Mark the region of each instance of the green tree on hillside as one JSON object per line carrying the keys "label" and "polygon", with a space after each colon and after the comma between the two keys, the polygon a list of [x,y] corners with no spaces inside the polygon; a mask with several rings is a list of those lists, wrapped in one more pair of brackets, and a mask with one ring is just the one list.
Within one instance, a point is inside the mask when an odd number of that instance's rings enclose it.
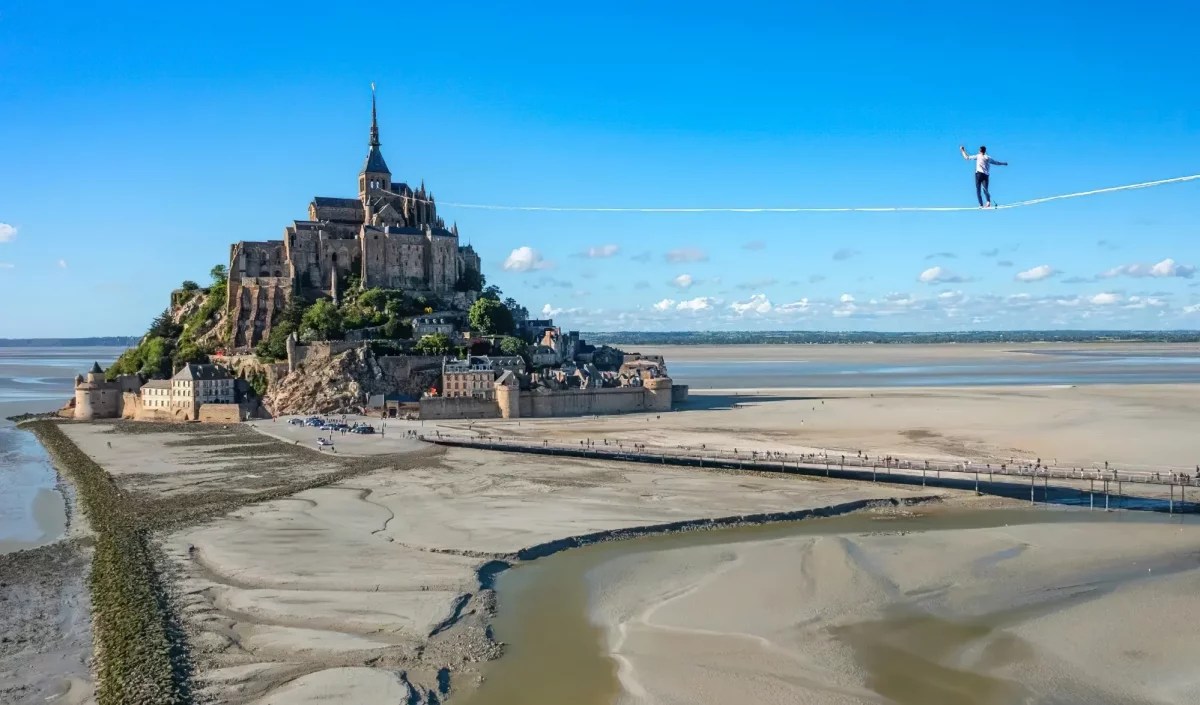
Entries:
{"label": "green tree on hillside", "polygon": [[166,309],[154,319],[147,333],[150,337],[159,337],[171,339],[177,338],[182,331],[182,327],[174,321],[172,313],[170,309]]}
{"label": "green tree on hillside", "polygon": [[313,304],[304,312],[301,324],[301,334],[307,340],[329,340],[340,339],[342,332],[342,314],[332,302],[326,299],[322,299]]}
{"label": "green tree on hillside", "polygon": [[137,372],[145,378],[162,378],[169,377],[172,371],[173,347],[170,340],[162,337],[154,337],[149,340],[145,346],[140,346],[139,356],[141,365]]}
{"label": "green tree on hillside", "polygon": [[219,264],[210,269],[210,275],[214,283],[223,283],[227,282],[228,276],[227,266],[223,264]]}
{"label": "green tree on hillside", "polygon": [[448,336],[442,333],[437,333],[423,336],[414,347],[414,351],[422,355],[428,355],[433,356],[440,355],[444,355],[450,352],[453,346]]}
{"label": "green tree on hillside", "polygon": [[529,345],[523,340],[519,338],[511,336],[506,336],[500,342],[499,348],[502,354],[506,356],[517,356],[528,359],[529,349]]}
{"label": "green tree on hillside", "polygon": [[511,312],[514,323],[528,320],[529,316],[528,309],[520,304],[512,297],[508,297],[503,302],[505,306]]}
{"label": "green tree on hillside", "polygon": [[382,329],[382,336],[387,339],[393,340],[408,339],[412,337],[412,324],[394,316],[390,316]]}
{"label": "green tree on hillside", "polygon": [[256,346],[255,352],[259,359],[268,362],[286,359],[287,355],[286,342],[288,337],[294,332],[299,333],[306,308],[300,301],[298,297],[293,297],[276,316],[269,335]]}
{"label": "green tree on hillside", "polygon": [[194,363],[203,364],[209,362],[207,354],[194,343],[189,340],[181,340],[171,359],[173,371],[177,371],[189,363]]}
{"label": "green tree on hillside", "polygon": [[468,320],[472,330],[487,334],[510,334],[513,329],[513,321],[512,312],[497,299],[481,298],[472,305],[468,313]]}

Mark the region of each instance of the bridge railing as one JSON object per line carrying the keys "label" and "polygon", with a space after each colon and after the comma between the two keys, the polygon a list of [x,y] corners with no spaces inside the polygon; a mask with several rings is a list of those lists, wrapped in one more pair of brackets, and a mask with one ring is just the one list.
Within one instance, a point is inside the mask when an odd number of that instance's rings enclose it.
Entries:
{"label": "bridge railing", "polygon": [[506,447],[585,452],[594,451],[596,455],[625,455],[639,457],[656,457],[725,464],[734,463],[749,469],[785,470],[789,468],[802,469],[849,469],[931,474],[950,473],[973,477],[988,475],[990,480],[1018,477],[1171,486],[1200,486],[1200,476],[1175,469],[1154,470],[1112,466],[1108,468],[1052,465],[1033,460],[1014,459],[1000,464],[994,462],[918,460],[866,454],[805,453],[697,447],[684,445],[666,446],[629,442],[611,439],[582,439],[570,441],[477,434],[448,434],[437,432],[421,436],[425,440]]}

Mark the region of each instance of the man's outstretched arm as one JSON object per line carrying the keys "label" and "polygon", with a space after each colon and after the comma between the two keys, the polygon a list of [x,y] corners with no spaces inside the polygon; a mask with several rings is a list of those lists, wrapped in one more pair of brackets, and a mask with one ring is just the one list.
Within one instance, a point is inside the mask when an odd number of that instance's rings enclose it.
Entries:
{"label": "man's outstretched arm", "polygon": [[1009,164],[1006,162],[992,160],[991,164],[1002,166],[1006,166]]}
{"label": "man's outstretched arm", "polygon": [[961,152],[964,159],[970,159],[970,157],[967,153],[964,146],[960,145],[960,152]]}

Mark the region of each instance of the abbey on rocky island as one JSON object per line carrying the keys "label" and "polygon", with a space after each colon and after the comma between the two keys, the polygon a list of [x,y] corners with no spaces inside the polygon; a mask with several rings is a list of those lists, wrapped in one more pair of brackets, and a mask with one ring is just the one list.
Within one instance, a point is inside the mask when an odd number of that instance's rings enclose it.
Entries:
{"label": "abbey on rocky island", "polygon": [[422,184],[416,191],[404,182],[395,182],[381,152],[374,91],[372,87],[372,115],[368,153],[358,177],[357,198],[315,197],[308,206],[308,220],[297,220],[285,228],[282,240],[239,242],[231,246],[227,299],[232,328],[229,339],[232,349],[251,348],[268,334],[274,317],[294,294],[309,298],[326,294],[337,299],[339,282],[354,274],[363,289],[377,287],[401,289],[414,295],[433,294],[447,299],[455,294],[460,278],[469,270],[480,271],[480,259],[470,245],[460,246],[456,224],[448,228],[437,214],[434,196]]}

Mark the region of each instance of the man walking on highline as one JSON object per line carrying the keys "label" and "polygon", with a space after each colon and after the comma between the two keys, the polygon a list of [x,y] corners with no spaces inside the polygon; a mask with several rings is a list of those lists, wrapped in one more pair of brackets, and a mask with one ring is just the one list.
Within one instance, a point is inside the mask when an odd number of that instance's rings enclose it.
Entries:
{"label": "man walking on highline", "polygon": [[[990,165],[1007,166],[1007,163],[996,160],[987,154],[987,146],[981,146],[978,153],[974,155],[968,155],[964,146],[960,145],[960,151],[964,159],[975,160],[976,164],[975,175],[975,184],[978,202],[981,208],[990,208],[992,204],[988,187],[989,187]],[[985,205],[984,197],[988,198]]]}

